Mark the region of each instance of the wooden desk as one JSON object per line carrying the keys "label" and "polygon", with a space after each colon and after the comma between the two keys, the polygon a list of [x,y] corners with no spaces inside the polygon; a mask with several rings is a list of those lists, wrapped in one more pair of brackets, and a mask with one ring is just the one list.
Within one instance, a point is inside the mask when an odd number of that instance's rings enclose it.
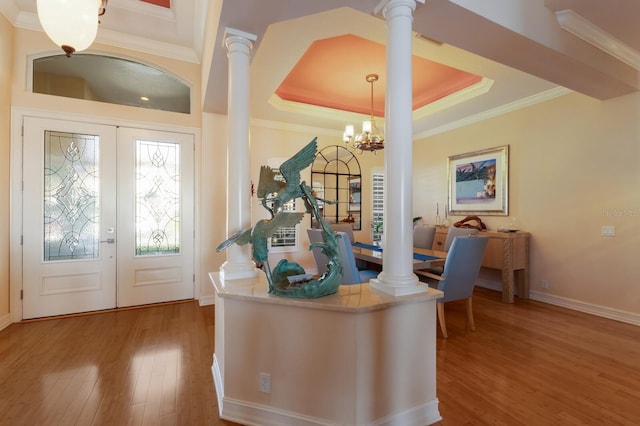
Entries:
{"label": "wooden desk", "polygon": [[[488,236],[489,240],[482,264],[483,267],[502,270],[502,301],[509,303],[514,303],[514,287],[518,285],[518,294],[520,298],[529,299],[529,242],[530,234],[526,232],[511,232],[481,231],[480,235]],[[437,228],[432,249],[436,250],[443,247],[448,228]]]}
{"label": "wooden desk", "polygon": [[[413,259],[413,269],[424,269],[443,265],[447,254],[446,252],[434,250],[424,249],[414,247],[413,251],[416,253],[435,257],[439,259],[427,260],[421,260]],[[354,257],[357,259],[367,262],[382,265],[382,252],[375,250],[353,246]]]}

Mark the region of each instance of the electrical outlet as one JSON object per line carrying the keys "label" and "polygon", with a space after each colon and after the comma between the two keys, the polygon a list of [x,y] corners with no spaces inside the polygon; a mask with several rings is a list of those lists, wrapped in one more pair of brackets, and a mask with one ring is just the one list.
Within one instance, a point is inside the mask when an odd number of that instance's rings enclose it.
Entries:
{"label": "electrical outlet", "polygon": [[270,374],[266,373],[260,373],[259,376],[259,388],[260,392],[269,394],[271,391],[271,378]]}
{"label": "electrical outlet", "polygon": [[546,279],[542,279],[540,282],[542,290],[543,289],[548,289],[548,281]]}
{"label": "electrical outlet", "polygon": [[601,229],[601,235],[604,236],[614,237],[615,235],[615,226],[602,226]]}

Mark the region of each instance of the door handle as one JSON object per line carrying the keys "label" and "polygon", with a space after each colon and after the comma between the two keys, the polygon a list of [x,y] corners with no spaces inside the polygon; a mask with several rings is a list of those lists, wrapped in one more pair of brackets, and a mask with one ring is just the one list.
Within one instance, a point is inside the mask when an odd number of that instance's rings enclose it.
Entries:
{"label": "door handle", "polygon": [[113,244],[115,243],[115,239],[113,238],[109,238],[105,240],[101,240],[98,242],[102,243]]}

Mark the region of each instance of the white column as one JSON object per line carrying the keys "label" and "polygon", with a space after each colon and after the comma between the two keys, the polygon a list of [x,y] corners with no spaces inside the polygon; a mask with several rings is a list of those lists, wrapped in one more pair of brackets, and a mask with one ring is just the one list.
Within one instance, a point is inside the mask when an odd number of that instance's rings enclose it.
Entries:
{"label": "white column", "polygon": [[370,286],[393,295],[405,295],[427,291],[427,286],[420,283],[413,271],[412,197],[412,26],[416,0],[388,0],[381,4],[387,28],[385,121],[385,177],[383,270],[376,279],[370,281]]}
{"label": "white column", "polygon": [[[227,237],[237,231],[251,227],[251,195],[249,141],[249,130],[250,124],[249,79],[250,53],[257,36],[233,29],[227,28],[225,33],[224,42],[227,48],[229,64],[228,73],[229,77],[228,90],[228,134],[227,157]],[[255,277],[259,273],[252,260],[250,244],[242,246],[234,244],[226,249],[227,261],[221,266],[221,275],[225,280]]]}

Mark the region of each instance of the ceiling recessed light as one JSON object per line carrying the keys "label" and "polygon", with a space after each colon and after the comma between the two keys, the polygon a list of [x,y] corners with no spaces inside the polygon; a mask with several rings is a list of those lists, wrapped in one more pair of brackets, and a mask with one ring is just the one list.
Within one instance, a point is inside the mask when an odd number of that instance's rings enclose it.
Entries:
{"label": "ceiling recessed light", "polygon": [[141,96],[140,99],[140,100],[145,101],[149,101],[149,98],[145,96]]}

